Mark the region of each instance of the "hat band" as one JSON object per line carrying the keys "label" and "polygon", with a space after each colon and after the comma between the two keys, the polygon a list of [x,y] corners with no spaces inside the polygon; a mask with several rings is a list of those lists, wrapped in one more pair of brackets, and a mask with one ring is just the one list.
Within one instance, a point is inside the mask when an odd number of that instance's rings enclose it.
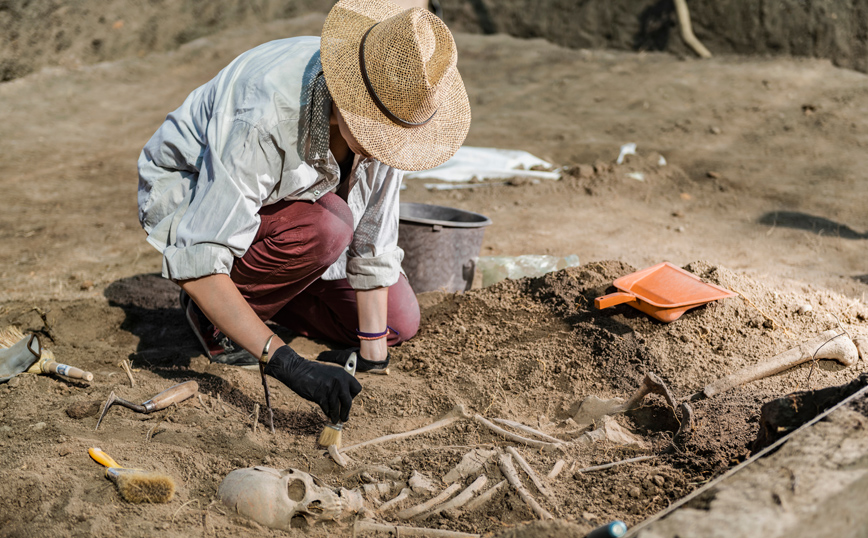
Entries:
{"label": "hat band", "polygon": [[423,126],[429,123],[437,113],[436,109],[429,118],[422,122],[416,123],[406,121],[400,118],[390,111],[380,99],[372,86],[366,69],[364,47],[367,36],[378,23],[376,23],[367,30],[361,40],[359,50],[359,60],[362,77],[367,91],[377,107],[389,120],[398,125],[407,128],[413,128]]}

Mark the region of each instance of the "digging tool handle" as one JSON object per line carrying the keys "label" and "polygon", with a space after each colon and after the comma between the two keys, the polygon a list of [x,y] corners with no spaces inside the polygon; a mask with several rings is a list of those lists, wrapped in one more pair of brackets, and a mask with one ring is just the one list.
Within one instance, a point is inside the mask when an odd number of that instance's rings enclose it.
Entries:
{"label": "digging tool handle", "polygon": [[91,382],[93,379],[93,374],[75,367],[51,361],[44,364],[42,367],[43,372],[58,374],[67,377],[77,379],[81,379]]}
{"label": "digging tool handle", "polygon": [[637,297],[632,294],[621,292],[617,292],[595,298],[595,307],[598,309],[602,309],[626,303],[637,301]]}
{"label": "digging tool handle", "polygon": [[143,403],[143,408],[144,406],[147,414],[156,411],[164,409],[173,404],[181,402],[191,397],[198,392],[198,383],[192,380],[174,386],[160,393],[151,399]]}

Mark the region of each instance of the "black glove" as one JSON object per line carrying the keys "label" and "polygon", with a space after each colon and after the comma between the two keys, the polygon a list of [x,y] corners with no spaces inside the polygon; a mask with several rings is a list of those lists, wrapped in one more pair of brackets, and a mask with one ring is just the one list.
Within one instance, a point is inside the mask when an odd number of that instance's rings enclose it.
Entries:
{"label": "black glove", "polygon": [[375,373],[385,370],[389,366],[390,356],[387,351],[387,358],[383,361],[370,361],[361,357],[360,348],[351,348],[340,350],[328,350],[323,352],[318,355],[317,360],[323,362],[337,364],[341,366],[345,366],[351,354],[356,352],[357,360],[356,372],[367,372],[371,371]]}
{"label": "black glove", "polygon": [[354,377],[344,370],[304,359],[288,346],[284,345],[275,352],[265,367],[265,373],[282,382],[300,396],[319,405],[322,410],[332,423],[348,421],[353,398],[362,390],[362,386]]}

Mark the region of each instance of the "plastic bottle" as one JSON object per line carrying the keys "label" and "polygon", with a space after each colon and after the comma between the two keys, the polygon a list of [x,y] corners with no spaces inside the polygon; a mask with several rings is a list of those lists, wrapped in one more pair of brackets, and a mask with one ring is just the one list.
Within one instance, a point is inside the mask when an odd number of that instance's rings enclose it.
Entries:
{"label": "plastic bottle", "polygon": [[550,272],[580,265],[579,258],[576,254],[562,257],[547,255],[521,255],[519,256],[483,256],[478,258],[477,269],[482,275],[482,286],[486,287],[506,278],[515,279],[526,277],[538,277]]}

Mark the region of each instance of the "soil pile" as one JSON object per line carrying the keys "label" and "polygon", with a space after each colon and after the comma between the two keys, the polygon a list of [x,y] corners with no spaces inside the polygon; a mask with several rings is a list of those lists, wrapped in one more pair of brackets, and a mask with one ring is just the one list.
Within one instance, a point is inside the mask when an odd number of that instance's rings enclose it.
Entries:
{"label": "soil pile", "polygon": [[[106,289],[108,303],[88,300],[42,304],[10,303],[3,306],[0,323],[40,333],[59,358],[95,373],[92,385],[46,377],[21,376],[0,388],[0,445],[7,457],[7,478],[0,487],[0,497],[17,501],[17,510],[4,513],[4,535],[28,534],[39,529],[47,534],[140,535],[159,529],[178,535],[200,535],[203,529],[242,534],[270,532],[222,507],[215,493],[222,479],[231,469],[256,465],[298,469],[315,474],[331,487],[356,488],[367,482],[359,473],[346,474],[313,444],[325,421],[320,412],[282,386],[274,388],[276,435],[252,428],[252,409],[263,400],[257,372],[211,364],[201,356],[176,304],[176,285],[149,274],[117,282]],[[534,279],[511,280],[460,294],[422,293],[423,323],[419,337],[394,350],[391,376],[360,375],[365,391],[358,397],[344,435],[345,445],[426,425],[461,403],[473,413],[521,422],[564,440],[574,440],[583,433],[571,420],[584,397],[629,397],[649,370],[664,379],[679,400],[719,377],[788,349],[826,329],[842,328],[854,335],[868,331],[868,312],[860,302],[819,289],[773,287],[723,267],[700,261],[686,267],[697,275],[742,295],[689,311],[675,323],[662,324],[625,305],[597,312],[592,299],[606,292],[614,279],[636,269],[619,261],[588,263]],[[554,451],[532,449],[503,439],[470,419],[430,433],[350,452],[352,472],[366,465],[388,465],[405,481],[415,470],[437,482],[473,448],[500,449],[513,445],[542,477],[562,458],[567,468],[548,483],[552,497],[536,496],[548,511],[584,530],[617,518],[634,525],[749,455],[762,403],[794,390],[839,385],[855,378],[865,364],[846,369],[820,360],[695,404],[696,429],[672,441],[679,424],[660,396],[649,395],[640,408],[614,418],[620,428],[636,436],[631,444],[574,442]],[[125,465],[161,470],[173,476],[180,486],[172,504],[139,507],[122,502],[85,450],[98,445]],[[495,533],[537,518],[514,491],[504,487],[488,503],[470,512],[448,511],[411,524],[470,532]],[[138,415],[120,407],[110,410],[99,431],[93,432],[98,406],[112,389],[127,400],[142,401],[173,384],[190,379],[199,381],[201,396],[154,415]],[[587,467],[642,455],[656,457],[600,471],[580,472]],[[326,345],[296,337],[291,344],[310,358]],[[131,356],[137,387],[130,387],[117,362]],[[308,527],[299,519],[303,535],[318,536],[337,531],[333,524]],[[495,456],[483,468],[492,486],[503,479]],[[379,519],[405,524],[387,513]],[[428,498],[414,495],[407,504]]]}

